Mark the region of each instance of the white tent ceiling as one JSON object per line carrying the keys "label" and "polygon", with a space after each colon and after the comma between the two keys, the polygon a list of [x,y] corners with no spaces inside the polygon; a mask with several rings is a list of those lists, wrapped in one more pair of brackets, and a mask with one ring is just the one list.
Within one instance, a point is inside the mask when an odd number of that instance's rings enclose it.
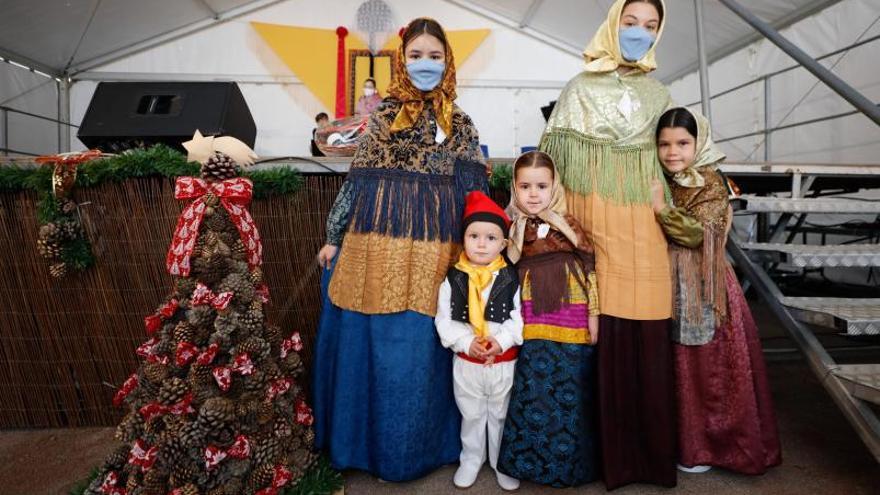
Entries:
{"label": "white tent ceiling", "polygon": [[[96,67],[147,46],[167,41],[190,32],[286,0],[0,0],[0,55],[52,75],[71,74]],[[578,54],[603,19],[612,0],[445,0],[451,3],[506,24],[572,54]],[[668,81],[695,70],[697,58],[693,0],[666,0],[668,22],[658,56],[661,63],[656,77]],[[710,61],[726,55],[755,39],[752,29],[715,0],[704,0],[707,45]],[[741,0],[742,4],[767,22],[781,28],[840,0]]]}

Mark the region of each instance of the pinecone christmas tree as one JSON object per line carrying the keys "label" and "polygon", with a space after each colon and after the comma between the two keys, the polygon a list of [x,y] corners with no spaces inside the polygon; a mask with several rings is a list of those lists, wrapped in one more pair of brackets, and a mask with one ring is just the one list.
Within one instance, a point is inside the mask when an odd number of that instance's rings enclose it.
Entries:
{"label": "pinecone christmas tree", "polygon": [[[116,438],[125,444],[110,455],[86,494],[122,493],[133,494],[252,494],[273,486],[292,486],[315,461],[311,414],[298,383],[302,367],[298,366],[301,343],[297,334],[285,333],[267,323],[263,307],[268,301],[268,290],[262,281],[260,245],[255,225],[245,210],[251,188],[250,182],[236,177],[240,168],[232,157],[237,153],[210,153],[202,168],[202,179],[178,178],[177,198],[194,200],[181,216],[167,259],[168,271],[175,277],[174,292],[145,322],[149,339],[136,350],[142,364],[117,392],[114,403],[129,408],[118,428]],[[40,251],[53,252],[54,240],[70,234],[68,227],[49,224],[41,234]]]}

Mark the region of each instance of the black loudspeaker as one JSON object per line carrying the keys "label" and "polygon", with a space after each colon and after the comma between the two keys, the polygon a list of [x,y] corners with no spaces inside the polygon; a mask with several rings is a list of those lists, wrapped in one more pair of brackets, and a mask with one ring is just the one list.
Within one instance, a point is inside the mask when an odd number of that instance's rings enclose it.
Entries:
{"label": "black loudspeaker", "polygon": [[224,135],[236,137],[253,148],[256,136],[256,125],[238,85],[233,82],[101,82],[97,87],[76,136],[87,146],[107,152],[115,152],[134,147],[144,147],[158,143],[162,143],[183,151],[181,143],[190,140],[197,129],[204,135]]}

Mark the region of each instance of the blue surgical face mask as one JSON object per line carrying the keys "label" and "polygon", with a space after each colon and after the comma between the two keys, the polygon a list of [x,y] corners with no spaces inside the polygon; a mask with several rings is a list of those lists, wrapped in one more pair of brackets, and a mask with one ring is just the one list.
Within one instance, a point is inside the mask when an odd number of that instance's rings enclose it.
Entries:
{"label": "blue surgical face mask", "polygon": [[619,42],[622,56],[626,61],[635,62],[644,57],[654,43],[655,39],[654,35],[644,28],[640,26],[634,26],[619,30]]}
{"label": "blue surgical face mask", "polygon": [[428,59],[421,59],[416,61],[408,63],[406,67],[411,81],[417,89],[427,92],[432,90],[439,84],[442,79],[446,64]]}

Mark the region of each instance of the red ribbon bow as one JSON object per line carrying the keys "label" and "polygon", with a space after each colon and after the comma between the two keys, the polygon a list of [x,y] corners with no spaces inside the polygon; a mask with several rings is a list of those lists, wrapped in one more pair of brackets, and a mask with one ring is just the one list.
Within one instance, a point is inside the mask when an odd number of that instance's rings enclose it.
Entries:
{"label": "red ribbon bow", "polygon": [[143,417],[145,422],[149,422],[154,417],[158,415],[169,414],[180,415],[188,413],[194,413],[195,411],[191,404],[193,400],[192,392],[185,394],[183,399],[176,403],[169,406],[163,405],[158,402],[148,403],[138,410]]}
{"label": "red ribbon bow", "polygon": [[293,380],[290,378],[280,378],[275,380],[271,383],[267,392],[267,401],[271,401],[277,396],[286,393],[290,389],[293,384]]}
{"label": "red ribbon bow", "polygon": [[248,438],[244,435],[238,435],[234,443],[229,449],[225,450],[214,445],[209,445],[205,450],[206,468],[210,470],[228,457],[239,459],[246,459],[250,454],[250,443]]}
{"label": "red ribbon bow", "polygon": [[295,408],[296,412],[295,421],[300,424],[307,426],[311,426],[314,422],[314,418],[312,413],[312,409],[306,403],[303,399],[299,398],[296,402]]}
{"label": "red ribbon bow", "polygon": [[276,495],[279,493],[279,489],[283,487],[292,480],[293,476],[291,472],[282,465],[275,465],[273,477],[269,487],[260,490],[255,493],[255,495]]}
{"label": "red ribbon bow", "polygon": [[126,489],[122,487],[117,486],[119,482],[119,478],[117,472],[109,472],[105,478],[100,488],[101,492],[106,495],[126,495],[127,493]]}
{"label": "red ribbon bow", "polygon": [[205,285],[201,283],[198,283],[193,293],[191,301],[194,306],[206,305],[210,305],[215,309],[219,311],[224,310],[227,308],[233,297],[233,293],[228,291],[222,292],[219,294],[215,294]]}
{"label": "red ribbon bow", "polygon": [[158,446],[148,447],[142,439],[137,439],[129,454],[128,463],[133,465],[140,466],[142,471],[148,471],[154,465],[158,451]]}
{"label": "red ribbon bow", "polygon": [[114,396],[112,403],[113,403],[114,407],[119,407],[123,401],[139,384],[138,377],[136,372],[130,375],[119,389]]}
{"label": "red ribbon bow", "polygon": [[299,332],[293,332],[290,338],[282,341],[280,355],[282,359],[286,357],[291,350],[298,352],[302,350],[303,348],[302,340]]}
{"label": "red ribbon bow", "polygon": [[182,341],[178,343],[175,355],[175,362],[177,366],[181,368],[197,357],[199,353],[198,347],[189,342]]}
{"label": "red ribbon bow", "polygon": [[233,372],[239,373],[241,375],[251,375],[254,371],[254,366],[247,352],[236,355],[231,366],[219,366],[214,368],[212,373],[220,389],[224,392],[228,391],[231,386],[231,376]]}
{"label": "red ribbon bow", "polygon": [[245,206],[251,201],[253,186],[250,180],[238,177],[218,182],[208,183],[202,179],[193,177],[179,177],[176,182],[175,195],[176,199],[195,199],[184,210],[179,217],[173,240],[166,257],[166,267],[171,275],[188,276],[190,271],[190,258],[195,245],[199,227],[203,218],[206,206],[203,196],[210,192],[214,194],[229,214],[232,221],[238,230],[242,241],[247,251],[248,266],[255,267],[262,263],[262,246],[260,237],[254,222]]}
{"label": "red ribbon bow", "polygon": [[162,323],[162,319],[171,318],[180,305],[176,299],[171,299],[171,300],[159,307],[155,313],[144,318],[145,325],[148,335],[151,336],[158,330]]}
{"label": "red ribbon bow", "polygon": [[197,364],[203,366],[207,366],[213,361],[217,354],[220,346],[216,343],[211,343],[206,349],[206,350],[199,354],[196,360]]}

